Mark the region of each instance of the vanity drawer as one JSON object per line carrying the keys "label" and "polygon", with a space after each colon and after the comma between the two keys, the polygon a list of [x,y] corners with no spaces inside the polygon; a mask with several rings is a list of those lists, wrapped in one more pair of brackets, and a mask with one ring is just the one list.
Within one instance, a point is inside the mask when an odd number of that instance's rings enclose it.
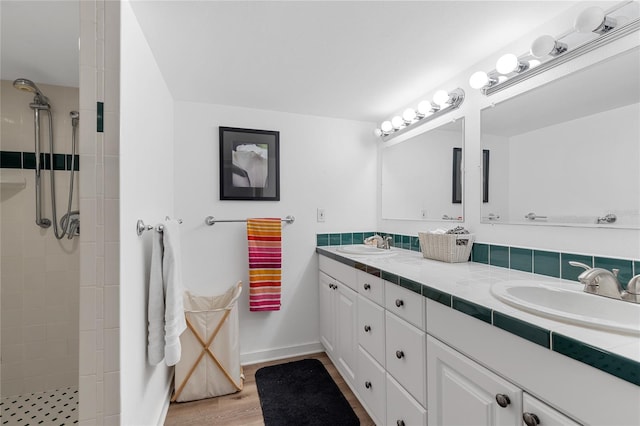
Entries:
{"label": "vanity drawer", "polygon": [[419,294],[394,284],[390,283],[385,283],[385,306],[388,311],[392,312],[417,327],[424,329],[424,308],[423,297]]}
{"label": "vanity drawer", "polygon": [[358,293],[362,295],[380,305],[384,305],[384,282],[381,278],[362,271],[357,271]]}
{"label": "vanity drawer", "polygon": [[387,398],[387,410],[386,425],[399,425],[412,426],[427,425],[427,414],[425,409],[394,379],[391,375],[387,374],[387,382],[386,386]]}
{"label": "vanity drawer", "polygon": [[385,312],[383,308],[373,303],[360,295],[358,297],[358,343],[383,366],[385,365]]}
{"label": "vanity drawer", "polygon": [[382,424],[386,418],[386,376],[384,368],[377,363],[365,350],[360,347],[358,353],[358,373],[356,390],[369,410],[376,424]]}
{"label": "vanity drawer", "polygon": [[357,291],[356,284],[357,280],[356,275],[357,270],[327,257],[320,255],[319,258],[319,269],[326,274],[339,281],[352,289]]}
{"label": "vanity drawer", "polygon": [[386,312],[385,317],[386,339],[386,369],[421,405],[426,406],[426,338],[424,332],[391,313]]}

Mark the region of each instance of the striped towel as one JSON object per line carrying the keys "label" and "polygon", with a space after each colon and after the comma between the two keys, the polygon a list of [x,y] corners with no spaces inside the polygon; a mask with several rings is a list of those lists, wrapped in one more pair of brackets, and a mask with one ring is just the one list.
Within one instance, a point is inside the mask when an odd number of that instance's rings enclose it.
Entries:
{"label": "striped towel", "polygon": [[282,224],[280,218],[265,218],[261,219],[247,219],[247,226],[249,269],[249,301],[250,311],[273,311],[280,310],[281,278],[281,232]]}

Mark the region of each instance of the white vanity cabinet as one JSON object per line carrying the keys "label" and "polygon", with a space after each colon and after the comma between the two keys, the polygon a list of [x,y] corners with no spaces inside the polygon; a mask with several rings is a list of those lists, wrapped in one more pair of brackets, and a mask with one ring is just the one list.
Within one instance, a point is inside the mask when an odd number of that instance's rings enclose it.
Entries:
{"label": "white vanity cabinet", "polygon": [[320,331],[321,341],[330,357],[347,382],[353,384],[355,377],[355,369],[357,358],[357,340],[356,336],[357,316],[357,293],[342,282],[321,271],[319,275]]}
{"label": "white vanity cabinet", "polygon": [[469,425],[485,426],[494,425],[521,425],[522,403],[522,390],[434,338],[427,336],[427,359],[429,423],[440,426]]}

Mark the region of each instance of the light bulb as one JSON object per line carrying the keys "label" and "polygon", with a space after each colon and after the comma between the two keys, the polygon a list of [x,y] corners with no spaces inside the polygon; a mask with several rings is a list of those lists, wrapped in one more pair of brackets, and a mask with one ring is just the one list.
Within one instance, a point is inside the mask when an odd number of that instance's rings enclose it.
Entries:
{"label": "light bulb", "polygon": [[615,19],[606,17],[605,13],[601,8],[594,6],[595,7],[590,7],[584,10],[579,14],[574,23],[574,27],[576,31],[583,33],[596,32],[594,33],[602,34],[614,28],[616,24]]}
{"label": "light bulb", "polygon": [[530,52],[534,57],[538,58],[542,58],[548,55],[555,56],[559,55],[567,50],[567,45],[563,43],[557,42],[552,36],[544,35],[539,37],[533,42],[531,47]]}
{"label": "light bulb", "polygon": [[402,128],[404,124],[404,120],[399,116],[394,116],[391,121],[391,123],[394,129],[398,130]]}
{"label": "light bulb", "polygon": [[540,65],[541,63],[541,61],[536,59],[532,59],[528,61],[529,67],[530,68],[534,68]]}
{"label": "light bulb", "polygon": [[496,71],[502,74],[508,74],[517,70],[519,66],[519,62],[517,56],[513,54],[506,54],[500,57],[496,63]]}
{"label": "light bulb", "polygon": [[431,111],[431,102],[427,101],[422,101],[417,105],[418,114],[424,117],[425,116],[430,115]]}
{"label": "light bulb", "polygon": [[402,117],[405,122],[409,123],[413,122],[416,118],[416,112],[415,110],[411,108],[407,108],[403,113]]}
{"label": "light bulb", "polygon": [[381,127],[382,132],[387,133],[391,132],[393,130],[393,126],[391,122],[391,121],[388,121],[388,120],[381,123]]}
{"label": "light bulb", "polygon": [[470,86],[474,89],[480,89],[485,86],[489,83],[489,78],[486,72],[482,71],[477,71],[469,78],[469,82]]}
{"label": "light bulb", "polygon": [[444,90],[440,90],[436,91],[433,97],[433,102],[439,106],[441,107],[445,107],[449,102],[450,97],[449,96],[448,92]]}
{"label": "light bulb", "polygon": [[381,129],[377,128],[375,129],[374,130],[374,135],[377,137],[381,137],[383,135],[383,131]]}

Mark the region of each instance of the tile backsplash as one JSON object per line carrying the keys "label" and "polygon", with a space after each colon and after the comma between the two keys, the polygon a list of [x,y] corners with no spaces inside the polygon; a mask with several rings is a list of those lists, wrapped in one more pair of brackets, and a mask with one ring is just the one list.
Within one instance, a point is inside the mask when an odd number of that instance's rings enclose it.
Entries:
{"label": "tile backsplash", "polygon": [[[623,288],[632,277],[640,273],[640,260],[634,260],[602,257],[583,254],[558,252],[538,249],[481,243],[476,242],[473,246],[470,261],[490,265],[576,281],[578,276],[584,269],[570,265],[568,261],[576,261],[592,267],[599,267],[611,270],[615,268],[619,270],[618,276]],[[370,231],[372,232],[340,233],[332,233],[316,234],[316,245],[320,247],[363,243],[364,239],[377,233],[384,237],[391,235],[394,247],[421,252],[418,236],[413,236]]]}

